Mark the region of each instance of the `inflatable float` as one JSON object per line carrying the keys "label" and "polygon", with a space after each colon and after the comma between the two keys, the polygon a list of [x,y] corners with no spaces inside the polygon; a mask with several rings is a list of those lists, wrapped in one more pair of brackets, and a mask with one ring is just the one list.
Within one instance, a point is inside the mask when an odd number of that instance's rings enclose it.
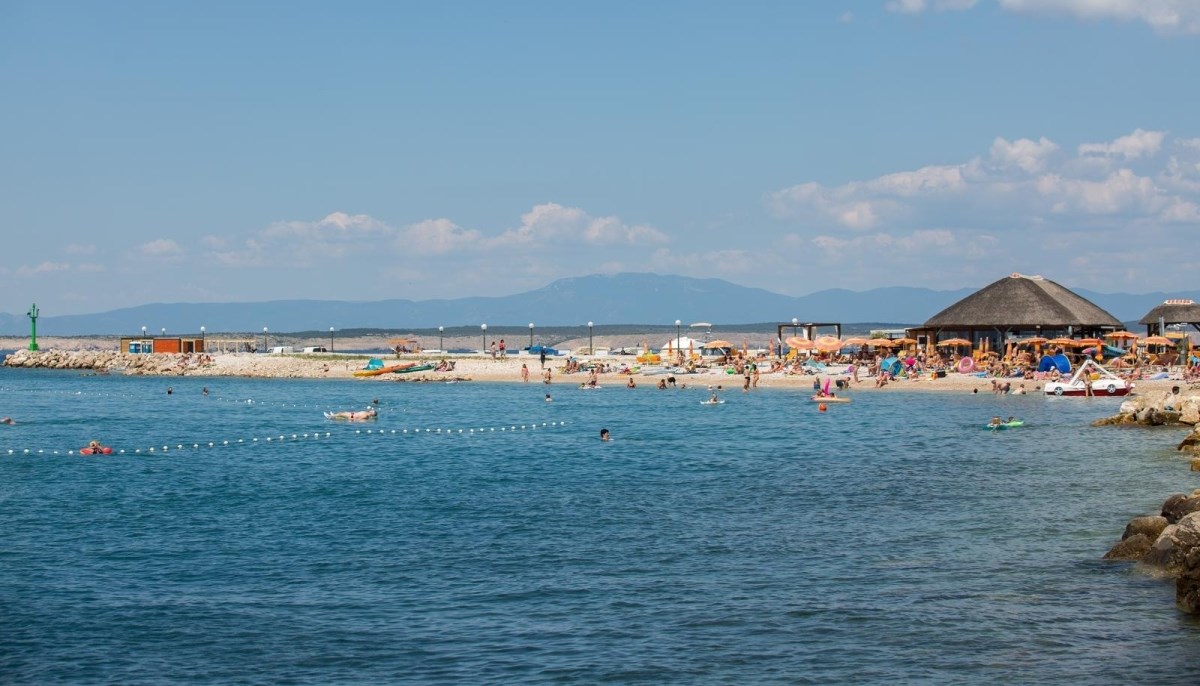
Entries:
{"label": "inflatable float", "polygon": [[1014,420],[1010,421],[997,424],[991,424],[991,423],[984,425],[983,429],[994,430],[999,430],[1024,426],[1025,422],[1021,420]]}
{"label": "inflatable float", "polygon": [[700,404],[705,405],[716,405],[723,404],[726,402],[723,400],[715,400],[717,401],[709,400],[701,401],[700,400]]}
{"label": "inflatable float", "polygon": [[82,455],[111,455],[113,452],[112,448],[107,446],[101,446],[95,447],[89,446],[80,449],[79,452]]}
{"label": "inflatable float", "polygon": [[847,403],[851,402],[851,399],[847,397],[829,396],[814,395],[810,397],[810,401],[824,403]]}

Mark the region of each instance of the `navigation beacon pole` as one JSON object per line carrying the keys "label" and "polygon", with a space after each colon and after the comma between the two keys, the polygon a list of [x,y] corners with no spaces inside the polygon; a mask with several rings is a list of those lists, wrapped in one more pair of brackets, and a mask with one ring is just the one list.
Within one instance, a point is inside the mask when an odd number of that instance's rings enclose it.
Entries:
{"label": "navigation beacon pole", "polygon": [[35,302],[31,307],[27,315],[31,320],[31,341],[28,347],[29,351],[36,351],[39,349],[36,340],[36,322],[39,315],[39,311]]}

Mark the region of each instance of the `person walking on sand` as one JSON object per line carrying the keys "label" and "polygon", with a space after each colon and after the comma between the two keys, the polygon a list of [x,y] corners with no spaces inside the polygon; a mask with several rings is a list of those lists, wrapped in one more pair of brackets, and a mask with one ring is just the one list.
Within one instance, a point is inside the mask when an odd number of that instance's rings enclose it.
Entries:
{"label": "person walking on sand", "polygon": [[522,364],[520,373],[522,382],[527,383],[529,378],[529,371],[527,365],[523,362]]}
{"label": "person walking on sand", "polygon": [[506,359],[506,344],[504,340],[505,339],[501,339],[498,346],[500,359]]}

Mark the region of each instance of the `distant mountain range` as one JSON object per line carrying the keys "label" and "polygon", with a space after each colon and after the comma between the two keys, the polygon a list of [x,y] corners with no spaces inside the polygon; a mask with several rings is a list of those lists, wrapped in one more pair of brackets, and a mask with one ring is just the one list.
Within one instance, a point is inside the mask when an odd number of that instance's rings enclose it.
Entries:
{"label": "distant mountain range", "polygon": [[[890,287],[859,291],[828,289],[797,298],[720,280],[638,273],[563,278],[537,290],[506,296],[417,301],[398,299],[371,301],[288,300],[267,302],[150,304],[93,314],[39,317],[38,334],[59,336],[131,334],[142,331],[198,334],[201,324],[210,332],[261,332],[264,326],[277,333],[357,329],[424,329],[488,324],[495,326],[578,326],[590,321],[600,324],[673,324],[677,319],[687,323],[705,321],[720,324],[741,324],[790,321],[793,317],[814,322],[892,322],[918,324],[977,289],[969,288],[945,291],[911,287]],[[1123,321],[1136,320],[1167,298],[1200,298],[1200,292],[1129,294],[1104,294],[1084,289],[1074,290]],[[28,335],[30,322],[24,314],[0,314],[0,335]]]}

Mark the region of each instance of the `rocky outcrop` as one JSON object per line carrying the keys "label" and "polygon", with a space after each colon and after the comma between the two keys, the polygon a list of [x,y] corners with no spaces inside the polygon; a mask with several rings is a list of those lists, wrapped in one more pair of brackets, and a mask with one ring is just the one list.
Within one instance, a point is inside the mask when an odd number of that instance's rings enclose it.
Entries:
{"label": "rocky outcrop", "polygon": [[1146,565],[1175,579],[1177,605],[1184,612],[1200,614],[1200,488],[1190,494],[1177,494],[1170,497],[1163,503],[1161,515],[1133,518],[1126,527],[1121,540],[1103,557],[1109,560],[1127,560]]}
{"label": "rocky outcrop", "polygon": [[178,354],[163,354],[147,355],[129,354],[116,351],[68,350],[51,349],[38,351],[21,350],[7,356],[4,361],[4,366],[13,367],[67,370],[91,370],[101,373],[118,372],[137,375],[156,375],[160,376],[181,375],[209,364],[211,359],[206,355]]}
{"label": "rocky outcrop", "polygon": [[1092,422],[1094,426],[1128,425],[1157,426],[1195,425],[1200,422],[1200,394],[1193,390],[1184,390],[1180,385],[1175,387],[1178,391],[1155,392],[1137,396],[1122,402],[1118,414]]}
{"label": "rocky outcrop", "polygon": [[1177,447],[1177,451],[1188,452],[1196,455],[1200,455],[1200,427],[1197,427],[1192,433],[1185,437]]}

